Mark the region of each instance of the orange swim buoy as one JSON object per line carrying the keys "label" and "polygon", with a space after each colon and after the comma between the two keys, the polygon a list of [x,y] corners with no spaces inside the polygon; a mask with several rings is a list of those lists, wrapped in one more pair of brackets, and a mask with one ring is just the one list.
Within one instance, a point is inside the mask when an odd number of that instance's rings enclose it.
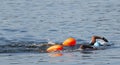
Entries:
{"label": "orange swim buoy", "polygon": [[75,46],[76,44],[76,40],[75,39],[71,37],[71,38],[66,39],[63,43],[63,46]]}
{"label": "orange swim buoy", "polygon": [[63,50],[63,46],[61,45],[55,45],[50,47],[45,51],[49,52],[53,52]]}

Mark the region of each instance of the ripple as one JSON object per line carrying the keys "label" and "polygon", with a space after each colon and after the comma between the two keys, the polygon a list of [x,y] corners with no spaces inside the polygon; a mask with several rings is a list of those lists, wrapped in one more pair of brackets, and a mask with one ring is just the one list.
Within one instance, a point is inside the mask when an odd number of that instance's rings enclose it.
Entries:
{"label": "ripple", "polygon": [[113,57],[109,57],[109,59],[120,59],[120,57],[118,56],[111,56]]}
{"label": "ripple", "polygon": [[15,29],[2,29],[2,30],[10,32],[15,32],[19,30]]}
{"label": "ripple", "polygon": [[59,31],[55,29],[51,29],[51,30],[48,31],[54,32]]}

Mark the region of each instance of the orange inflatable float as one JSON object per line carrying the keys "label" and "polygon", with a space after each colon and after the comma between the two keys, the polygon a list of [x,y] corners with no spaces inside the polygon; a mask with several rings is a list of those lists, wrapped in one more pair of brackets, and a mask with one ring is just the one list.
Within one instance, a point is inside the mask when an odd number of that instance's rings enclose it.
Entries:
{"label": "orange inflatable float", "polygon": [[53,52],[63,50],[63,46],[61,45],[56,45],[49,47],[47,50],[47,52]]}
{"label": "orange inflatable float", "polygon": [[63,46],[75,46],[76,44],[76,40],[75,39],[71,37],[71,38],[66,39],[63,43]]}

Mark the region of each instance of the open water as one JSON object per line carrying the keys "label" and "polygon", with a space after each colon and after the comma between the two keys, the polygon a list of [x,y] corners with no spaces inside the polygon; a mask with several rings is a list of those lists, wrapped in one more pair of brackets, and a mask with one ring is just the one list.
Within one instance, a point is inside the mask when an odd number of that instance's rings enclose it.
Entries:
{"label": "open water", "polygon": [[[119,65],[120,59],[120,51],[119,53],[120,47],[120,1],[118,0],[0,0],[0,64],[5,65],[27,65],[25,64],[34,65],[49,65],[62,65],[60,64],[67,65]],[[52,42],[59,43],[63,42],[65,39],[69,37],[73,37],[77,39],[77,43],[81,43],[84,39],[86,41],[90,41],[92,35],[97,35],[106,37],[110,42],[115,44],[113,46],[107,49],[102,50],[88,51],[81,52],[81,51],[74,52],[70,52],[58,53],[59,57],[56,57],[56,55],[47,53],[43,53],[46,48],[41,46],[42,45],[52,41]]]}

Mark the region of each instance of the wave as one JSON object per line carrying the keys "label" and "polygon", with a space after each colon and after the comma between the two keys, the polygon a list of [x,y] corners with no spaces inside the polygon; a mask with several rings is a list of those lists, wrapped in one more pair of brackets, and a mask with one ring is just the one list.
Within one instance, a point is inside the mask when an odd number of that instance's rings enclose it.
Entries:
{"label": "wave", "polygon": [[37,44],[39,43],[34,43],[30,42],[29,44],[29,42],[25,43],[19,42],[21,43],[12,43],[4,45],[0,45],[0,53],[18,53],[27,52],[25,53],[30,52],[34,52],[45,53],[46,52],[46,48],[47,48],[51,45],[46,43],[47,42],[41,43]]}
{"label": "wave", "polygon": [[15,40],[17,39],[13,40],[14,39],[10,40],[3,37],[0,37],[0,53],[33,53],[31,52],[38,53],[45,53],[47,48],[51,45],[47,43],[51,42],[49,41],[51,40],[47,41],[49,40],[40,39],[39,41],[33,40],[34,41],[26,40]]}
{"label": "wave", "polygon": [[[59,44],[62,42],[54,42],[54,43],[50,40],[45,41],[47,40],[33,41],[28,41],[14,40],[9,40],[3,37],[0,37],[0,53],[34,53],[32,52],[37,53],[46,53],[46,49],[55,43]],[[77,39],[77,41],[83,41],[85,40]]]}

